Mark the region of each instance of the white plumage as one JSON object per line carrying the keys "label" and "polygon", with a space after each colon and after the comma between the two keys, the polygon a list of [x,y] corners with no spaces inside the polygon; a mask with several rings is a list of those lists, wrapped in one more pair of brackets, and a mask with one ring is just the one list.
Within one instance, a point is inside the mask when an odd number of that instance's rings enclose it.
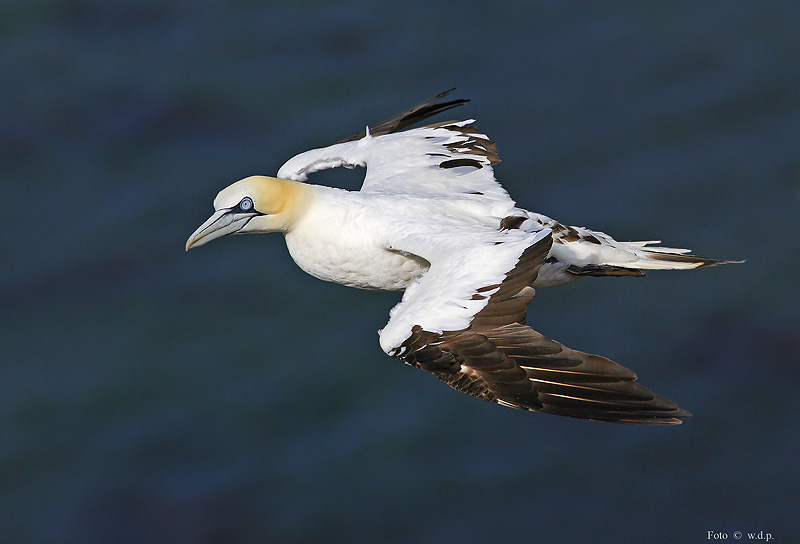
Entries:
{"label": "white plumage", "polygon": [[[325,148],[307,151],[290,159],[279,170],[276,179],[253,175],[222,190],[215,201],[216,213],[187,240],[187,249],[228,233],[283,231],[291,257],[303,270],[320,279],[366,289],[405,290],[402,300],[390,313],[390,320],[380,333],[380,345],[389,355],[431,372],[457,390],[505,405],[585,418],[638,423],[678,423],[689,414],[637,384],[633,373],[610,360],[576,351],[543,337],[525,325],[525,311],[537,287],[563,284],[584,275],[601,276],[644,275],[643,270],[699,267],[722,262],[686,255],[688,250],[652,246],[655,242],[619,242],[604,233],[564,225],[545,216],[519,208],[495,178],[492,166],[498,162],[496,144],[472,126],[473,120],[444,123],[398,132],[403,127],[465,102],[461,100],[441,103],[444,93],[357,136]],[[338,167],[367,167],[362,189],[356,192],[302,183],[315,171]]]}

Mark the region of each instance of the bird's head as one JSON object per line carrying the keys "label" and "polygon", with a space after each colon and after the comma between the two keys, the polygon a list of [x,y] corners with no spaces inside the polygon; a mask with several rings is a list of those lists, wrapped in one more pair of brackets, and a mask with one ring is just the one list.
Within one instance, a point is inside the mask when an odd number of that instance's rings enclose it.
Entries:
{"label": "bird's head", "polygon": [[252,176],[236,182],[219,192],[214,201],[215,213],[190,236],[186,243],[186,250],[202,245],[214,239],[230,234],[280,232],[287,232],[302,212],[309,197],[306,186],[299,182],[263,176]]}

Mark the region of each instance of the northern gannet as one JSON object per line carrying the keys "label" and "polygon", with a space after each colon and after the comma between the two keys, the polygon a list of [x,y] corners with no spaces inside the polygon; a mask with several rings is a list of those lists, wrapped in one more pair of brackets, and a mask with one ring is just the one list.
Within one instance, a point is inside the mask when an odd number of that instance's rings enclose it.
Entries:
{"label": "northern gannet", "polygon": [[[314,277],[358,288],[380,290],[406,290],[379,334],[381,348],[391,357],[430,372],[457,391],[506,406],[574,417],[623,423],[676,424],[691,414],[638,384],[634,372],[604,357],[576,351],[546,337],[526,325],[526,311],[534,296],[534,288],[564,284],[584,276],[643,276],[646,270],[695,268],[727,262],[688,255],[688,250],[655,246],[658,241],[618,242],[605,233],[565,225],[546,216],[519,208],[493,176],[493,166],[499,162],[495,143],[473,126],[474,120],[451,121],[405,130],[410,125],[468,101],[440,102],[449,90],[382,123],[331,146],[307,151],[290,159],[277,171],[277,177],[249,176],[221,190],[214,201],[215,213],[186,240],[186,251],[228,234],[281,232],[296,264]],[[366,167],[366,176],[359,192],[303,183],[312,172],[339,167]]]}

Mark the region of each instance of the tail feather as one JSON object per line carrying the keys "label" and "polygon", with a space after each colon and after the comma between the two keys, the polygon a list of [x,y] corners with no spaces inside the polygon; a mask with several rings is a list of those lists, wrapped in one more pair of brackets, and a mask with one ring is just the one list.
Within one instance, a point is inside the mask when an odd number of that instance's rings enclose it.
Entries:
{"label": "tail feather", "polygon": [[650,259],[662,263],[670,263],[670,265],[661,264],[660,268],[695,268],[707,266],[713,266],[725,264],[741,263],[745,261],[722,260],[707,258],[691,255],[686,255],[649,250],[644,253]]}
{"label": "tail feather", "polygon": [[[514,227],[533,232],[544,228],[551,229],[554,243],[539,279],[537,286],[550,286],[569,282],[580,276],[643,276],[649,270],[666,270],[691,269],[722,264],[739,263],[743,261],[713,259],[692,255],[689,249],[657,246],[662,242],[655,240],[621,242],[604,233],[581,227],[568,226],[541,214],[521,210],[518,215],[514,215],[510,219],[522,219],[524,214],[527,218],[514,223]],[[507,217],[504,222],[511,224]]]}
{"label": "tail feather", "polygon": [[[690,249],[653,246],[661,241],[620,242],[602,233],[596,233],[595,238],[601,240],[602,244],[586,244],[580,240],[572,243],[582,245],[583,250],[594,251],[594,258],[598,261],[570,267],[568,271],[574,274],[601,276],[644,275],[646,270],[667,270],[692,269],[701,267],[743,262],[744,261],[719,260],[689,254]],[[640,272],[636,274],[625,273],[625,270]]]}
{"label": "tail feather", "polygon": [[665,270],[692,269],[701,267],[740,262],[736,261],[713,259],[689,254],[689,249],[652,246],[659,241],[635,242],[621,242],[601,233],[595,233],[594,239],[599,240],[601,244],[578,240],[562,243],[560,247],[554,247],[560,261],[569,263],[568,272],[579,275],[604,276],[644,275],[646,270]]}

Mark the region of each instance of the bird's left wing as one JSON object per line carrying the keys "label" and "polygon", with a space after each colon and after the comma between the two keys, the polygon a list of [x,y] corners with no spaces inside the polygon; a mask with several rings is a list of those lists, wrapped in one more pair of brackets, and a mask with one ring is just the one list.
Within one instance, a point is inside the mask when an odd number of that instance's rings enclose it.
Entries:
{"label": "bird's left wing", "polygon": [[429,240],[412,238],[400,242],[396,250],[406,249],[431,261],[430,270],[407,289],[400,303],[391,310],[389,323],[380,333],[381,346],[389,355],[431,373],[456,390],[507,406],[567,416],[624,423],[675,424],[690,414],[638,384],[632,371],[606,358],[573,350],[536,332],[525,324],[527,308],[535,294],[532,285],[552,245],[551,231],[545,230],[526,237],[507,231],[485,245],[454,251],[457,240],[451,234],[434,248]]}
{"label": "bird's left wing", "polygon": [[340,167],[353,168],[360,166],[367,169],[362,192],[436,194],[443,195],[468,194],[474,197],[514,205],[507,193],[494,178],[493,166],[499,162],[496,144],[471,124],[474,120],[450,121],[402,131],[406,127],[441,112],[464,104],[466,100],[440,101],[447,95],[448,91],[329,147],[309,150],[290,159],[277,172],[279,178],[305,181],[309,174],[322,170]]}
{"label": "bird's left wing", "polygon": [[418,104],[379,123],[371,125],[366,129],[341,140],[337,143],[360,140],[368,132],[373,136],[377,136],[397,132],[450,109],[458,107],[467,103],[470,99],[458,99],[442,101],[456,88],[452,88]]}
{"label": "bird's left wing", "polygon": [[472,120],[449,122],[379,136],[368,135],[363,138],[301,153],[288,161],[279,169],[277,177],[303,181],[313,172],[338,167],[353,168],[361,165],[367,169],[361,191],[366,192],[450,195],[466,194],[482,200],[493,200],[513,204],[508,194],[495,179],[492,166],[498,162],[495,144],[471,125]]}

